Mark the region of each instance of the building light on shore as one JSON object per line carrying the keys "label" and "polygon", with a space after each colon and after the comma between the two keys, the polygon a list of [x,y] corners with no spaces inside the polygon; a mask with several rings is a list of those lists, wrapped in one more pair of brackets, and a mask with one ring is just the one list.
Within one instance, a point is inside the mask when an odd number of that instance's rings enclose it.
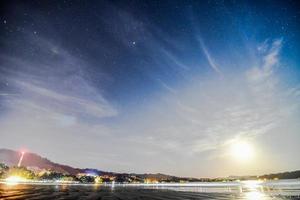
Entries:
{"label": "building light on shore", "polygon": [[11,176],[5,179],[5,183],[8,185],[15,185],[22,182],[26,182],[26,179],[19,176]]}

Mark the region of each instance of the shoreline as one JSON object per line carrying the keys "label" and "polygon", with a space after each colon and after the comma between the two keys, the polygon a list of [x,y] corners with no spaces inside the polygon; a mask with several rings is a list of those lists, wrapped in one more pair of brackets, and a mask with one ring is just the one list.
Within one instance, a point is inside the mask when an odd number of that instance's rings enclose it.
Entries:
{"label": "shoreline", "polygon": [[8,182],[4,180],[0,180],[0,184],[13,185],[56,185],[85,186],[89,186],[124,187],[179,187],[234,187],[256,187],[261,186],[265,187],[288,186],[300,186],[300,179],[282,179],[280,180],[269,180],[265,181],[253,180],[238,181],[222,182],[204,182],[182,183],[98,183],[100,184],[94,183],[82,183],[78,182],[60,181],[28,181],[12,182]]}

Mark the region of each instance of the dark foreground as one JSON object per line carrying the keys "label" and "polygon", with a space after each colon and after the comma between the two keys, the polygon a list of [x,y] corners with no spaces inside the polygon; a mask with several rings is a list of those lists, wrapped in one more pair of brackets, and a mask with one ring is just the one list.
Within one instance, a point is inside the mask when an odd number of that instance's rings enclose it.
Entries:
{"label": "dark foreground", "polygon": [[97,186],[61,185],[10,185],[0,184],[0,199],[66,199],[93,199],[108,200],[112,199],[123,200],[141,200],[150,199],[159,200],[172,199],[176,200],[189,199],[211,199],[234,200],[236,199],[247,200],[292,199],[298,199],[300,200],[299,191],[295,191],[287,189],[276,191],[270,191],[263,192],[259,190],[238,191],[238,190],[227,190],[223,192],[216,190],[216,192],[204,191],[203,190],[194,192],[186,191],[178,191],[168,188],[161,189],[136,187],[124,187],[120,186],[112,188],[111,187]]}

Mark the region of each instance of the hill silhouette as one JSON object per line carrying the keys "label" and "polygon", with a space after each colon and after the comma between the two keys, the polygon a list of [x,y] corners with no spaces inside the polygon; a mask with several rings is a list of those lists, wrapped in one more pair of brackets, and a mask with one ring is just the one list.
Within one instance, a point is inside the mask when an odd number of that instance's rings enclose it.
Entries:
{"label": "hill silhouette", "polygon": [[[66,165],[60,164],[53,162],[34,153],[26,152],[22,162],[22,166],[28,167],[32,167],[42,169],[53,170],[51,171],[59,172],[65,174],[75,175],[79,173],[84,173],[88,172],[89,173],[91,172],[100,175],[112,175],[120,177],[127,177],[130,175],[137,176],[142,179],[149,178],[151,178],[161,180],[171,180],[178,179],[178,177],[174,176],[167,175],[159,173],[155,174],[134,174],[109,172],[101,171],[97,169],[93,169],[85,168],[84,169],[76,168]],[[0,163],[3,163],[9,166],[15,166],[17,165],[21,155],[21,152],[16,151],[8,149],[0,149]]]}
{"label": "hill silhouette", "polygon": [[[69,166],[56,163],[53,162],[34,153],[33,153],[27,152],[29,153],[26,153],[22,161],[22,166],[29,167],[33,167],[43,169],[52,170],[57,172],[75,175],[75,174],[80,173],[84,171],[83,169],[74,168]],[[20,152],[8,149],[0,149],[0,162],[4,163],[9,166],[16,166],[18,163],[21,154]]]}

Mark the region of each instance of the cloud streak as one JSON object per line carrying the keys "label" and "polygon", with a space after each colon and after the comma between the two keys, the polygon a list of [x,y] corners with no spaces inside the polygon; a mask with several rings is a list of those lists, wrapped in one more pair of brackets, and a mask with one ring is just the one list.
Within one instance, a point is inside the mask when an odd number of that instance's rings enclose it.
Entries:
{"label": "cloud streak", "polygon": [[221,74],[222,74],[222,73],[215,61],[211,56],[207,48],[201,39],[198,39],[198,40],[200,44],[201,49],[205,56],[209,64],[209,65],[216,73]]}

